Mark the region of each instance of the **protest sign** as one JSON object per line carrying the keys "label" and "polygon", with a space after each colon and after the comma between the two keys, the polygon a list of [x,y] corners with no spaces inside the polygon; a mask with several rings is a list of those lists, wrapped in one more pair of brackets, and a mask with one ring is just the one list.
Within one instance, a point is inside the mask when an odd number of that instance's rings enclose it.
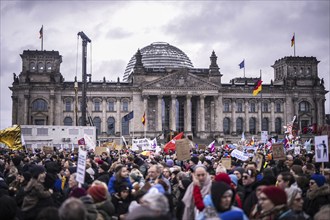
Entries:
{"label": "protest sign", "polygon": [[85,183],[84,182],[85,177],[86,161],[87,155],[87,151],[85,151],[81,149],[79,149],[78,160],[77,171],[76,180],[81,184]]}
{"label": "protest sign", "polygon": [[180,140],[176,140],[175,145],[176,143],[176,150],[177,160],[182,161],[189,160],[190,158],[190,143],[188,139],[178,139]]}
{"label": "protest sign", "polygon": [[244,154],[243,152],[236,149],[235,149],[231,152],[231,156],[243,161],[245,161],[249,159],[249,157],[244,155]]}
{"label": "protest sign", "polygon": [[328,145],[328,135],[324,135],[322,136],[315,136],[315,161],[318,162],[329,162],[329,149],[327,145]]}
{"label": "protest sign", "polygon": [[132,150],[135,151],[139,151],[137,150],[143,151],[148,150],[152,150],[152,147],[150,145],[150,140],[146,138],[142,138],[144,139],[133,139],[132,142]]}
{"label": "protest sign", "polygon": [[221,160],[221,164],[228,170],[232,169],[231,168],[231,158],[222,158]]}
{"label": "protest sign", "polygon": [[43,146],[43,152],[46,154],[44,155],[51,154],[54,152],[54,148],[51,146]]}
{"label": "protest sign", "polygon": [[108,152],[109,151],[108,147],[95,147],[95,155],[100,155],[104,152]]}
{"label": "protest sign", "polygon": [[257,166],[257,170],[260,172],[262,167],[263,161],[263,155],[259,153],[255,154],[257,155],[254,155],[253,159],[251,160],[255,162]]}
{"label": "protest sign", "polygon": [[273,156],[273,160],[285,160],[286,158],[285,151],[284,153],[284,148],[282,143],[277,144],[273,143],[275,144],[272,144]]}
{"label": "protest sign", "polygon": [[268,131],[261,131],[261,141],[262,143],[266,143],[268,140]]}

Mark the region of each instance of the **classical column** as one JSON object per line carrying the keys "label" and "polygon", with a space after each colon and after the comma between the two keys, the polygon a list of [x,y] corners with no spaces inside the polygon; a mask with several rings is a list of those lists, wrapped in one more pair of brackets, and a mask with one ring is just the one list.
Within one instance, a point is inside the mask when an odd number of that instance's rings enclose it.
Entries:
{"label": "classical column", "polygon": [[205,97],[206,96],[202,95],[200,97],[200,115],[199,113],[200,119],[200,132],[204,133],[205,131],[205,112],[204,110],[205,106],[204,102],[205,104]]}
{"label": "classical column", "polygon": [[223,133],[223,108],[222,110],[223,102],[222,95],[219,95],[218,98],[218,109],[219,115],[218,122],[220,134],[221,136]]}
{"label": "classical column", "polygon": [[105,133],[106,135],[107,131],[107,125],[108,127],[106,115],[107,106],[106,97],[102,97],[102,121],[101,119],[102,123],[102,133]]}
{"label": "classical column", "polygon": [[54,108],[55,112],[54,113],[54,117],[55,125],[63,125],[63,101],[60,93],[57,93],[55,96],[55,101]]}
{"label": "classical column", "polygon": [[120,132],[121,135],[121,98],[119,97],[117,97],[116,102],[116,111],[117,117],[115,125],[115,130],[116,132]]}
{"label": "classical column", "polygon": [[245,115],[245,130],[243,131],[248,132],[249,132],[249,104],[248,99],[245,99],[245,109],[244,107]]}
{"label": "classical column", "polygon": [[174,131],[176,131],[176,97],[177,96],[173,95],[171,97],[170,113],[170,129]]}
{"label": "classical column", "polygon": [[17,116],[18,108],[18,97],[16,96],[11,96],[12,100],[12,120],[13,124],[21,124],[18,121],[18,114]]}
{"label": "classical column", "polygon": [[158,132],[162,132],[162,96],[160,95],[158,96],[157,97],[157,130]]}
{"label": "classical column", "polygon": [[232,100],[231,116],[232,120],[231,119],[232,123],[232,133],[236,134],[236,101],[237,100],[233,99]]}
{"label": "classical column", "polygon": [[[55,106],[54,105],[55,95],[53,94],[51,95],[50,96],[50,106],[49,110],[50,108],[49,119],[49,125],[54,125],[54,114],[55,114],[54,110]],[[75,122],[75,118],[74,116],[74,120]]]}
{"label": "classical column", "polygon": [[[25,125],[29,124],[28,121],[29,121],[28,118],[31,117],[29,113],[30,113],[28,105],[30,96],[28,95],[24,95],[24,111],[23,113],[24,117],[24,121],[23,121]],[[30,124],[34,124],[33,122]]]}
{"label": "classical column", "polygon": [[190,114],[192,114],[191,107],[191,97],[192,97],[191,95],[187,95],[186,97],[185,114],[185,118],[184,129],[189,135],[192,131],[191,120],[192,115]]}
{"label": "classical column", "polygon": [[217,133],[221,132],[220,131],[220,113],[219,96],[214,96],[214,108],[215,116],[214,120],[215,122],[215,126],[214,131]]}
{"label": "classical column", "polygon": [[275,112],[274,114],[275,110],[275,106],[273,98],[271,101],[271,115],[270,120],[271,124],[271,128],[269,132],[270,133],[275,133]]}

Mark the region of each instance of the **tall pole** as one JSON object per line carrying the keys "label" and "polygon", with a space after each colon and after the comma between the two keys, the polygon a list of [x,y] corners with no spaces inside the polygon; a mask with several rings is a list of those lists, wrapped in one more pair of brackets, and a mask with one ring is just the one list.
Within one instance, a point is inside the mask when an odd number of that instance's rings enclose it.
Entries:
{"label": "tall pole", "polygon": [[296,43],[295,32],[294,34],[294,46],[293,44],[294,48],[294,56],[296,56]]}
{"label": "tall pole", "polygon": [[75,124],[77,127],[79,123],[78,120],[78,86],[77,77],[75,77],[74,87],[75,93],[75,116],[74,114],[75,120]]}
{"label": "tall pole", "polygon": [[[262,96],[262,92],[260,92],[261,106],[261,129],[260,134],[262,132],[263,128],[263,103]],[[262,71],[260,68],[260,80],[262,80]],[[261,85],[262,87],[262,84]]]}
{"label": "tall pole", "polygon": [[243,60],[244,66],[244,79],[245,77],[245,59]]}
{"label": "tall pole", "polygon": [[82,31],[77,34],[82,38],[82,103],[81,107],[82,117],[82,126],[86,126],[86,107],[87,109],[86,102],[87,82],[87,75],[86,71],[87,61],[87,45],[88,41],[90,43],[91,41]]}

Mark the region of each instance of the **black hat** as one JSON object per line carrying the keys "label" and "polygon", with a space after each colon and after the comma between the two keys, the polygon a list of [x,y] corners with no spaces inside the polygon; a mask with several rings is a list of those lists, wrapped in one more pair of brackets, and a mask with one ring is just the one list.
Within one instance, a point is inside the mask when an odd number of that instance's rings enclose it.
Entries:
{"label": "black hat", "polygon": [[108,172],[108,171],[110,167],[108,164],[109,163],[104,162],[100,165],[99,166],[100,168],[106,172]]}
{"label": "black hat", "polygon": [[32,178],[33,178],[37,179],[40,174],[46,172],[45,168],[43,166],[39,165],[33,165],[32,167],[31,165],[30,171]]}
{"label": "black hat", "polygon": [[191,160],[192,162],[197,165],[199,161],[198,157],[194,156],[191,158]]}

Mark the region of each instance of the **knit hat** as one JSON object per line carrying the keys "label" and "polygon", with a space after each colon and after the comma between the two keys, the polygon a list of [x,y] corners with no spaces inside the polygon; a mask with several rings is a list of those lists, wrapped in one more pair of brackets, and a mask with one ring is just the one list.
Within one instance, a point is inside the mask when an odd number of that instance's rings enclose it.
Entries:
{"label": "knit hat", "polygon": [[84,188],[76,187],[72,189],[69,195],[69,197],[72,197],[79,198],[87,195],[87,193],[85,189]]}
{"label": "knit hat", "polygon": [[120,192],[125,191],[129,191],[130,189],[127,183],[123,183],[119,185],[121,186],[118,187],[118,191]]}
{"label": "knit hat", "polygon": [[174,161],[171,159],[167,159],[166,162],[166,166],[169,167],[173,167],[174,165]]}
{"label": "knit hat", "polygon": [[238,179],[236,175],[232,174],[229,175],[229,176],[231,180],[231,182],[235,184],[236,187],[238,183]]}
{"label": "knit hat", "polygon": [[[228,211],[223,209],[220,204],[221,204],[221,200],[223,195],[229,190],[233,191],[232,192],[232,197],[231,204],[234,202],[235,194],[233,190],[231,188],[227,183],[223,182],[213,181],[211,187],[211,198],[213,203],[215,207],[218,212],[221,212]],[[228,177],[230,180],[229,176]]]}
{"label": "knit hat", "polygon": [[285,204],[287,203],[287,197],[286,192],[282,189],[278,187],[272,186],[268,186],[264,188],[263,188],[261,192],[265,194],[268,198],[275,206]]}
{"label": "knit hat", "polygon": [[87,193],[92,197],[95,203],[98,203],[106,200],[107,198],[107,190],[104,186],[100,185],[93,185],[95,186],[91,186],[88,190]]}
{"label": "knit hat", "polygon": [[108,163],[104,162],[102,164],[101,163],[99,167],[106,172],[109,170],[110,166],[109,167]]}
{"label": "knit hat", "polygon": [[234,170],[234,171],[238,171],[242,176],[245,170],[243,169],[245,168],[240,167],[236,167]]}
{"label": "knit hat", "polygon": [[315,181],[316,183],[319,187],[324,185],[326,181],[325,177],[323,175],[319,174],[313,174],[310,179]]}
{"label": "knit hat", "polygon": [[216,175],[214,178],[215,181],[219,182],[223,182],[229,185],[230,185],[232,181],[231,180],[228,174],[224,173],[219,173],[221,174]]}
{"label": "knit hat", "polygon": [[46,172],[45,168],[43,166],[39,165],[34,165],[30,167],[30,169],[31,177],[37,179],[40,174]]}

